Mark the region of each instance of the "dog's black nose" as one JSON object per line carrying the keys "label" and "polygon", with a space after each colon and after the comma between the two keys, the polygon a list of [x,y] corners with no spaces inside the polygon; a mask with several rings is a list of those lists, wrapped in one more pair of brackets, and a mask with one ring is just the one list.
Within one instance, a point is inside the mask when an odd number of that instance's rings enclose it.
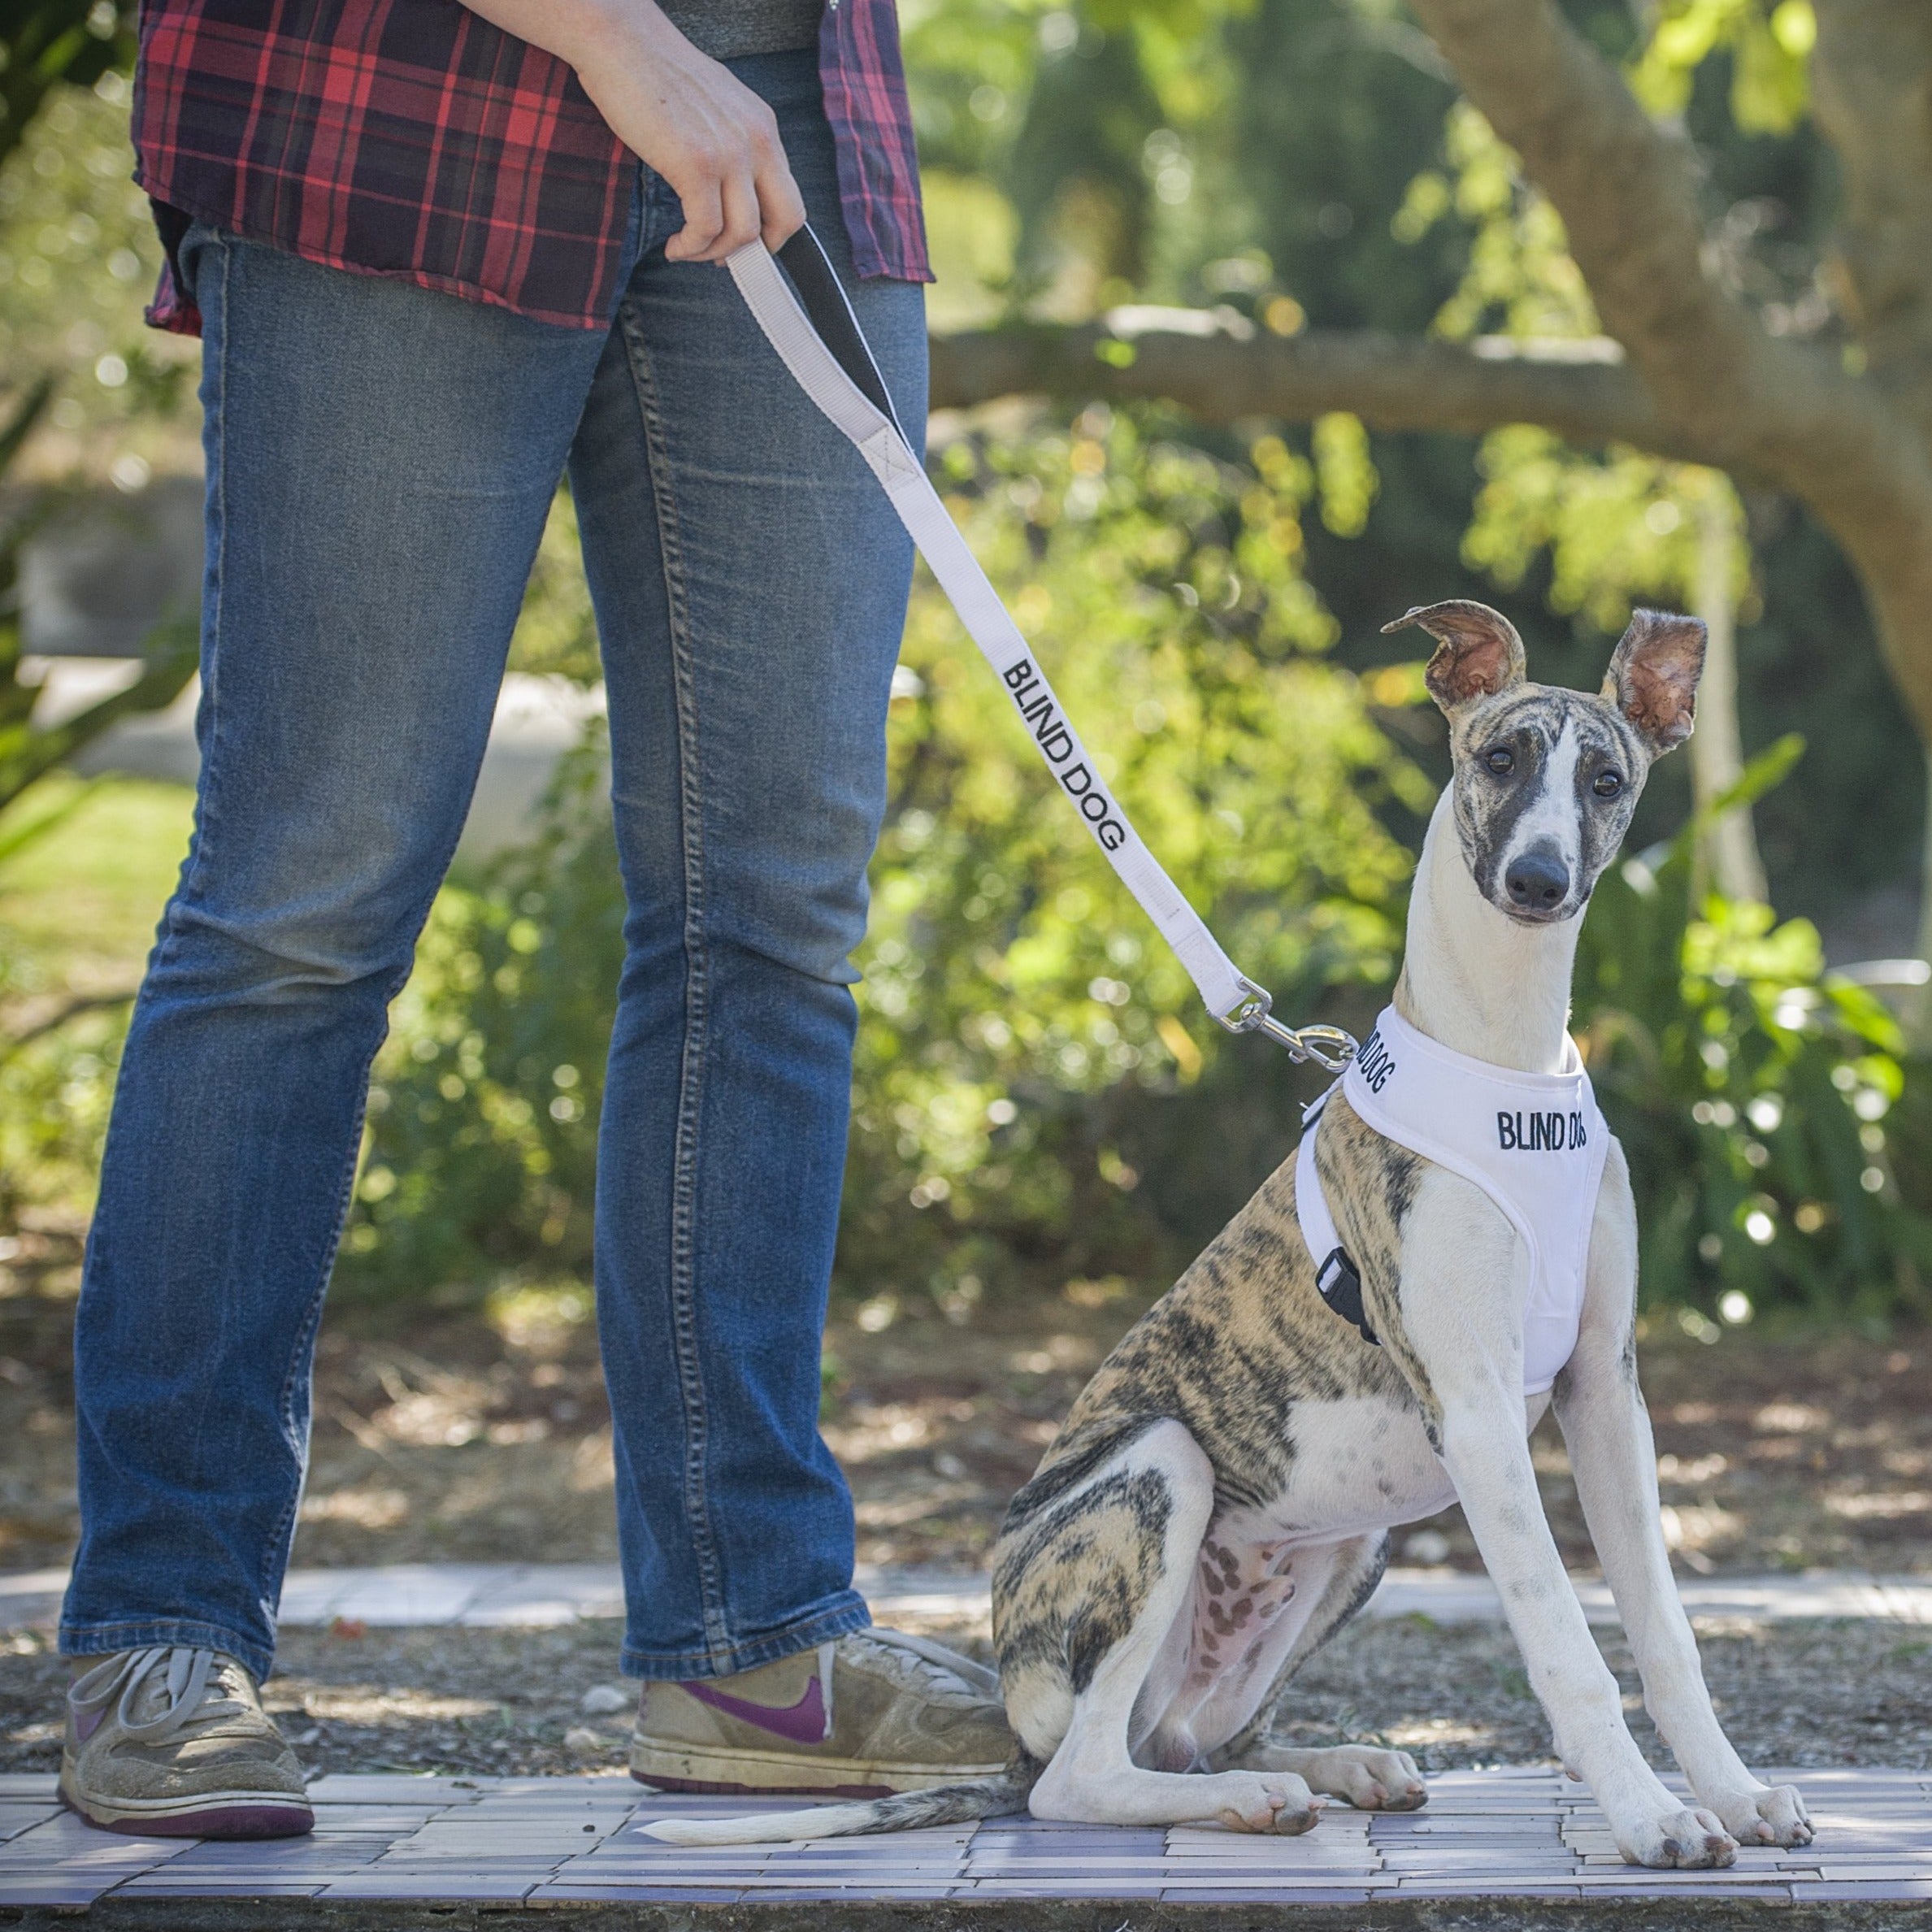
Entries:
{"label": "dog's black nose", "polygon": [[1569,892],[1571,880],[1568,868],[1554,849],[1535,846],[1518,857],[1508,869],[1504,884],[1513,904],[1528,910],[1547,913],[1561,905]]}

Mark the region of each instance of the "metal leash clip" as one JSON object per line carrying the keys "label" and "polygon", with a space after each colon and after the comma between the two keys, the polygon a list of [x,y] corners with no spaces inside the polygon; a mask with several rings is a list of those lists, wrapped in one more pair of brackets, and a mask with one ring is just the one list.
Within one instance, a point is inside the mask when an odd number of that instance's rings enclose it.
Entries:
{"label": "metal leash clip", "polygon": [[1234,1034],[1258,1032],[1283,1047],[1295,1064],[1312,1062],[1332,1073],[1342,1072],[1359,1051],[1357,1040],[1342,1028],[1318,1023],[1297,1028],[1286,1025],[1273,1016],[1271,994],[1243,977],[1244,998],[1231,1012],[1220,1017],[1220,1024]]}

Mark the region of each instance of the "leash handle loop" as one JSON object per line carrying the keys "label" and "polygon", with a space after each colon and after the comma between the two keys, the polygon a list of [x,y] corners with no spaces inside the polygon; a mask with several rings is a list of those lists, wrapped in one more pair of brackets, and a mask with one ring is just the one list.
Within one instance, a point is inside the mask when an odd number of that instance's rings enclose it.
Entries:
{"label": "leash handle loop", "polygon": [[1272,1016],[1270,995],[1241,974],[1134,829],[1079,736],[1053,688],[939,497],[896,415],[888,392],[835,270],[808,224],[784,244],[776,258],[758,241],[735,251],[725,263],[755,320],[806,395],[863,456],[968,632],[1007,691],[1041,758],[1118,875],[1180,958],[1211,1014],[1232,1032],[1258,1032],[1285,1048],[1292,1059],[1338,1070],[1353,1053],[1356,1042],[1336,1027],[1292,1028]]}

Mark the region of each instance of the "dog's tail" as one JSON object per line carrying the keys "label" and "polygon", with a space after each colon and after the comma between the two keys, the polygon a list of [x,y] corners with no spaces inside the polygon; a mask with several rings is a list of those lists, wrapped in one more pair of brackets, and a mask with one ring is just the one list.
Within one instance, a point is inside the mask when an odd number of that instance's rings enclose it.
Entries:
{"label": "dog's tail", "polygon": [[710,1846],[800,1840],[879,1833],[976,1821],[1022,1809],[1044,1765],[1022,1750],[999,1775],[870,1800],[715,1819],[663,1818],[640,1822],[642,1830],[653,1838],[686,1846]]}

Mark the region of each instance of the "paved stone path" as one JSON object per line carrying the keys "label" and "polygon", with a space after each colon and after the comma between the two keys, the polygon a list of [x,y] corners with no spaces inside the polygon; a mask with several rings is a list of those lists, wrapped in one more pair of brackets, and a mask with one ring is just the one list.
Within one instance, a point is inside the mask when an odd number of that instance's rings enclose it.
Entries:
{"label": "paved stone path", "polygon": [[1209,1827],[1145,1829],[1047,1825],[1024,1817],[865,1839],[723,1848],[675,1847],[645,1836],[641,1820],[783,1805],[778,1802],[656,1795],[623,1778],[468,1778],[332,1775],[312,1787],[319,1821],[313,1837],[276,1843],[223,1844],[123,1837],[93,1831],[58,1809],[48,1777],[0,1777],[0,1907],[83,1907],[98,1901],[258,1898],[545,1904],[739,1903],[787,1900],[1041,1899],[1333,1902],[1493,1896],[1570,1899],[1752,1898],[1770,1903],[1932,1900],[1932,1773],[1861,1769],[1776,1773],[1802,1785],[1818,1830],[1816,1843],[1801,1851],[1746,1850],[1722,1873],[1648,1873],[1624,1865],[1593,1803],[1558,1774],[1539,1769],[1438,1774],[1425,1812],[1383,1817],[1331,1807],[1316,1830],[1298,1839],[1247,1837]]}
{"label": "paved stone path", "polygon": [[[616,1565],[443,1564],[290,1572],[284,1591],[280,1621],[292,1626],[326,1625],[339,1617],[375,1626],[538,1626],[621,1614],[622,1585]],[[1679,1594],[1692,1616],[1766,1622],[1857,1617],[1932,1626],[1932,1577],[1877,1577],[1853,1572],[1815,1572],[1765,1578],[1680,1578]],[[990,1606],[985,1576],[942,1570],[861,1569],[854,1580],[882,1622],[897,1613],[983,1617]],[[1398,1568],[1387,1572],[1366,1613],[1387,1617],[1421,1612],[1439,1622],[1501,1619],[1495,1586],[1484,1575]],[[65,1570],[0,1573],[0,1628],[51,1622],[58,1616]],[[1575,1587],[1592,1623],[1613,1625],[1618,1620],[1608,1588],[1601,1582],[1578,1578]]]}

